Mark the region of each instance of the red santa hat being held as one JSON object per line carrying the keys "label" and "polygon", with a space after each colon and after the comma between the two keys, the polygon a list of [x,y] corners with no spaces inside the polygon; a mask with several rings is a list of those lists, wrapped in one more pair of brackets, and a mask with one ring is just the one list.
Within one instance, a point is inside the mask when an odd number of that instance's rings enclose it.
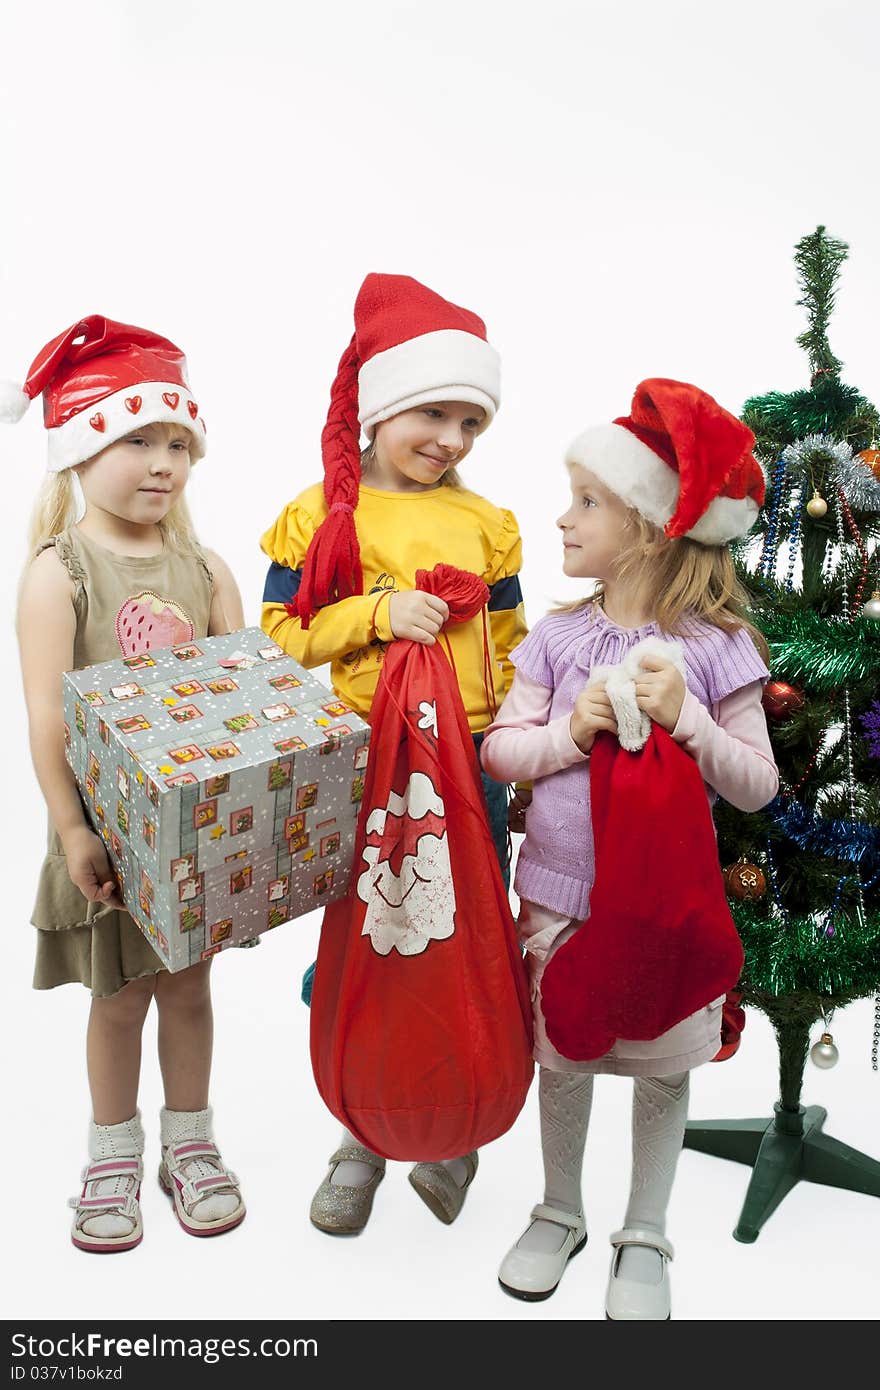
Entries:
{"label": "red santa hat being held", "polygon": [[548,1037],[560,1053],[573,1060],[592,1060],[606,1055],[617,1039],[652,1041],[735,987],[742,969],[743,952],[725,894],[710,807],[700,769],[685,749],[638,708],[634,687],[645,657],[663,656],[685,676],[684,651],[679,643],[650,636],[632,647],[616,667],[593,668],[589,684],[604,686],[615,712],[618,736],[600,731],[590,757],[590,817],[596,865],[587,921],[551,956],[541,982],[542,1009]]}
{"label": "red santa hat being held", "polygon": [[189,387],[185,356],[172,342],[148,330],[120,323],[99,315],[89,315],[49,342],[37,355],[22,387],[0,382],[0,422],[15,423],[22,418],[33,398],[42,393],[44,421],[48,434],[49,472],[60,472],[84,462],[141,425],[166,421],[186,428],[192,437],[191,458],[201,458],[205,452],[205,426]]}
{"label": "red santa hat being held", "polygon": [[684,536],[707,546],[717,546],[749,532],[766,494],[763,472],[752,453],[755,440],[750,430],[699,387],[669,379],[651,378],[637,385],[629,415],[588,429],[576,438],[566,454],[566,463],[582,465],[625,502],[673,538]]}
{"label": "red santa hat being held", "polygon": [[363,580],[353,515],[357,504],[361,473],[360,429],[372,441],[377,424],[417,405],[443,400],[474,403],[486,412],[480,429],[489,425],[500,404],[500,365],[498,353],[487,341],[485,324],[477,315],[448,301],[409,276],[369,274],[359,290],[354,309],[355,332],[338,366],[322,441],[325,495],[330,514],[314,534],[305,559],[300,587],[289,611],[307,628],[316,609],[362,591]]}

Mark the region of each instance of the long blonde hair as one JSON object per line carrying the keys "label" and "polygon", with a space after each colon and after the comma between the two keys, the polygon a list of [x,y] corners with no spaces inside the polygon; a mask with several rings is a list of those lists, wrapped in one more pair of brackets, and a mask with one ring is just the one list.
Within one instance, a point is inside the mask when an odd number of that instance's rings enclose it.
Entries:
{"label": "long blonde hair", "polygon": [[[31,517],[28,540],[27,564],[31,561],[45,544],[74,524],[77,518],[77,500],[72,468],[46,475],[37,496]],[[180,553],[197,555],[199,548],[194,526],[184,495],[180,495],[159,525],[166,546]]]}
{"label": "long blonde hair", "polygon": [[[748,620],[749,604],[747,592],[737,579],[733,558],[727,545],[707,546],[685,537],[672,539],[635,509],[630,507],[626,513],[623,531],[624,545],[616,566],[617,576],[624,579],[649,569],[653,598],[654,620],[662,631],[671,635],[687,635],[689,618],[698,618],[729,633],[745,628],[765,662],[769,660],[769,650],[763,634]],[[604,598],[604,585],[599,580],[588,597],[555,607],[552,612],[576,611]]]}

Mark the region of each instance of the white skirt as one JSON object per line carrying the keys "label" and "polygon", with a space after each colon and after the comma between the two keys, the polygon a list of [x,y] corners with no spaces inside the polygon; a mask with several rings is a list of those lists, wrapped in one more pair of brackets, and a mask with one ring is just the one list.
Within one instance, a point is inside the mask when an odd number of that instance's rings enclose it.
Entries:
{"label": "white skirt", "polygon": [[557,1072],[608,1073],[629,1076],[661,1077],[686,1071],[711,1060],[720,1049],[723,995],[651,1041],[617,1039],[611,1050],[602,1057],[586,1061],[576,1061],[559,1054],[547,1036],[541,1003],[541,979],[547,964],[555,953],[578,929],[578,922],[549,908],[522,900],[518,922],[519,936],[526,949],[526,966],[530,982],[534,1024],[534,1058],[540,1065]]}

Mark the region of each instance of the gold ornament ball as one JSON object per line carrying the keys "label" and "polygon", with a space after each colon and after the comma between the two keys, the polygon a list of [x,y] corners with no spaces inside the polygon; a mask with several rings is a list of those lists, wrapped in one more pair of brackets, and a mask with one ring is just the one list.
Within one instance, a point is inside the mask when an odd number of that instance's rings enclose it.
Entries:
{"label": "gold ornament ball", "polygon": [[861,615],[866,618],[872,619],[876,621],[880,621],[880,590],[876,590],[872,594],[871,598],[865,603],[861,610]]}
{"label": "gold ornament ball", "polygon": [[743,859],[723,869],[723,878],[727,895],[739,901],[755,901],[763,897],[766,891],[766,879],[760,868]]}
{"label": "gold ornament ball", "polygon": [[831,1069],[836,1065],[839,1059],[839,1052],[830,1033],[825,1032],[821,1036],[820,1040],[811,1047],[810,1052],[811,1061],[820,1069]]}
{"label": "gold ornament ball", "polygon": [[813,518],[818,519],[824,517],[828,509],[827,503],[816,491],[806,506],[807,513]]}

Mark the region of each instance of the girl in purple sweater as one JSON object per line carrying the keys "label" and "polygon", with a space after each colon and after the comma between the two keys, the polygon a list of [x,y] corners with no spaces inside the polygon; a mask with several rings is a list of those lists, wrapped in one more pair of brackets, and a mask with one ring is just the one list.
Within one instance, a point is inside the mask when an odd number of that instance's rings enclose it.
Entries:
{"label": "girl in purple sweater", "polygon": [[[593,671],[619,665],[645,638],[655,638],[636,654],[635,706],[669,733],[698,764],[710,803],[718,793],[741,810],[758,810],[776,794],[778,782],[760,697],[768,671],[756,644],[764,642],[743,619],[744,604],[726,542],[749,531],[764,495],[763,474],[752,455],[752,433],[701,390],[683,383],[654,378],[637,387],[630,416],[585,431],[567,451],[572,503],[560,521],[566,575],[595,580],[588,598],[547,615],[511,654],[515,681],[481,747],[483,767],[498,782],[533,780],[514,885],[521,900],[519,928],[532,984],[545,1182],[544,1200],[532,1210],[530,1223],[503,1260],[498,1277],[506,1292],[529,1301],[549,1297],[571,1257],[587,1242],[580,1179],[595,1072],[634,1076],[632,1189],[623,1228],[611,1238],[613,1254],[605,1311],[611,1319],[666,1319],[671,1315],[667,1265],[674,1253],[665,1233],[665,1216],[686,1121],[690,1069],[712,1059],[720,1049],[721,997],[649,1042],[618,1039],[607,1054],[593,1061],[573,1061],[559,1053],[547,1037],[541,1006],[541,979],[549,959],[587,917],[595,867],[590,819],[590,753],[598,732],[619,733],[613,704]],[[676,643],[668,659],[656,639]]]}

